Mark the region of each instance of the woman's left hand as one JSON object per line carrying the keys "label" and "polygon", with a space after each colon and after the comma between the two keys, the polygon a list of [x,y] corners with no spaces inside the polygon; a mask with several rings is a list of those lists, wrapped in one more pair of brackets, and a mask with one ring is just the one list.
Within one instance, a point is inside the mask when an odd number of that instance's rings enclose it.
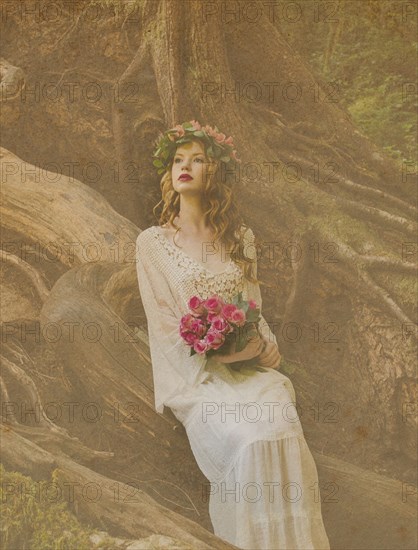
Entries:
{"label": "woman's left hand", "polygon": [[258,361],[260,365],[267,368],[271,368],[278,369],[280,364],[281,359],[281,355],[278,347],[274,342],[264,339],[265,343],[265,348],[258,357]]}

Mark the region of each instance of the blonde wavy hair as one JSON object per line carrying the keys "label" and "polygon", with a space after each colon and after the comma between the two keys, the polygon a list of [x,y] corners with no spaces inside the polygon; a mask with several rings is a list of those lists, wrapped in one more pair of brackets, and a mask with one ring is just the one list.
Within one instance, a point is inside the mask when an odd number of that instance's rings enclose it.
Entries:
{"label": "blonde wavy hair", "polygon": [[[245,277],[253,283],[259,283],[258,279],[252,275],[254,260],[245,256],[245,249],[243,236],[248,227],[243,221],[234,199],[234,192],[231,172],[227,171],[223,182],[221,178],[221,161],[213,159],[206,154],[206,144],[197,138],[193,140],[202,144],[205,151],[206,161],[213,168],[208,171],[203,192],[203,201],[207,208],[204,212],[205,222],[214,230],[214,239],[212,245],[217,240],[223,243],[231,253],[231,257],[241,268]],[[160,226],[169,223],[176,228],[176,235],[180,228],[174,222],[175,217],[179,214],[180,206],[180,196],[173,186],[171,173],[174,157],[173,155],[160,182],[162,198],[153,209],[154,215],[157,219]],[[158,217],[157,210],[162,206],[162,211]],[[240,230],[244,225],[244,231]]]}

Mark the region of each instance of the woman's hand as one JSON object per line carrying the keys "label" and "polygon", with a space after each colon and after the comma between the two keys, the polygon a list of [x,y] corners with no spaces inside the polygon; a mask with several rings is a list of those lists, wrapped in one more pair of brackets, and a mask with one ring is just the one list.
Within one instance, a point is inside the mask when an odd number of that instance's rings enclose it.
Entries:
{"label": "woman's hand", "polygon": [[230,352],[225,354],[216,353],[214,356],[218,361],[225,363],[231,363],[237,361],[247,360],[260,355],[261,352],[265,344],[265,340],[260,336],[258,335],[250,339],[249,339],[245,347],[239,352],[235,352],[236,344],[234,341],[230,348]]}
{"label": "woman's hand", "polygon": [[259,364],[264,367],[278,369],[280,364],[281,359],[281,355],[278,347],[275,343],[264,339],[265,344],[265,348],[263,350],[260,354],[259,359]]}

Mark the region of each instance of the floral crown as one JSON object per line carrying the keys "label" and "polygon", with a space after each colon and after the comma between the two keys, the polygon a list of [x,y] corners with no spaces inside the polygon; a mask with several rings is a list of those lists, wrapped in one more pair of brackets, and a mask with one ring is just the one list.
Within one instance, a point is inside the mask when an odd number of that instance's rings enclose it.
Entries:
{"label": "floral crown", "polygon": [[158,174],[165,172],[169,165],[170,161],[173,157],[178,146],[191,141],[195,138],[202,139],[207,146],[206,151],[207,155],[223,162],[227,163],[231,161],[240,163],[242,161],[237,158],[232,136],[226,138],[225,134],[221,133],[216,126],[213,128],[208,125],[203,127],[195,120],[192,121],[177,125],[160,135],[156,142],[156,149],[153,155],[154,159],[153,163],[157,170]]}

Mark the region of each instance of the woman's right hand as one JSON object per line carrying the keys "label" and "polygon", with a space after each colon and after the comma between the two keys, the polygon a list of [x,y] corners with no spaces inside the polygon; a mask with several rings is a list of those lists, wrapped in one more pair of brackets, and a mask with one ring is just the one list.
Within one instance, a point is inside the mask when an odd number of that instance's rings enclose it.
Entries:
{"label": "woman's right hand", "polygon": [[265,342],[263,338],[258,334],[256,336],[248,340],[247,344],[241,351],[237,352],[235,350],[236,345],[234,340],[232,344],[228,353],[218,353],[214,354],[214,358],[219,361],[225,363],[232,363],[232,362],[248,360],[260,355],[264,348]]}

